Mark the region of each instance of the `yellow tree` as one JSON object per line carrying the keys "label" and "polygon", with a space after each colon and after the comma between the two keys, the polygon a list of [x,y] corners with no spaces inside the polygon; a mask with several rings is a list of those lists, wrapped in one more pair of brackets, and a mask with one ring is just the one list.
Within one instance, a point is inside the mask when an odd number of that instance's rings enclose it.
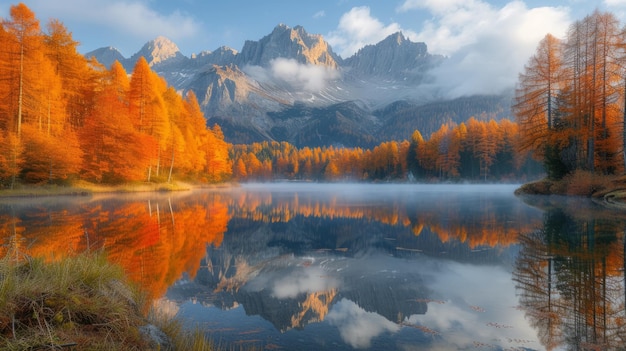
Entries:
{"label": "yellow tree", "polygon": [[36,115],[35,111],[39,106],[41,79],[39,70],[43,61],[42,49],[43,45],[43,39],[38,18],[25,4],[21,3],[10,7],[10,19],[3,19],[1,23],[3,30],[3,49],[5,53],[2,65],[2,78],[8,89],[8,103],[6,104],[9,121],[5,122],[20,138],[22,125],[26,115]]}
{"label": "yellow tree", "polygon": [[112,65],[110,70],[103,75],[101,86],[95,100],[96,108],[92,109],[91,113],[85,120],[80,134],[82,148],[85,152],[82,174],[87,179],[98,182],[116,183],[126,181],[135,181],[144,179],[145,170],[149,165],[150,158],[147,152],[153,147],[153,138],[135,130],[128,112],[128,103],[126,99],[129,83],[126,72],[120,63],[116,61]]}
{"label": "yellow tree", "polygon": [[534,55],[530,59],[519,79],[519,84],[516,92],[513,110],[519,124],[522,137],[521,148],[534,151],[537,155],[543,155],[549,137],[548,133],[554,126],[555,100],[557,93],[562,87],[563,72],[562,63],[562,45],[560,41],[549,33],[540,43]]}
{"label": "yellow tree", "polygon": [[183,102],[184,114],[184,121],[180,127],[184,138],[186,147],[185,154],[188,163],[189,174],[198,175],[204,168],[206,164],[206,158],[204,153],[201,148],[203,135],[206,130],[206,121],[198,103],[197,99],[193,91],[188,91]]}
{"label": "yellow tree", "polygon": [[130,82],[130,86],[128,96],[130,117],[137,131],[152,137],[157,141],[154,150],[149,150],[152,155],[152,162],[148,168],[147,173],[147,180],[150,181],[152,177],[153,167],[158,178],[160,171],[161,150],[166,147],[168,138],[170,131],[170,125],[165,104],[163,100],[163,94],[166,90],[166,84],[162,79],[152,72],[145,58],[140,57],[137,62],[133,70]]}
{"label": "yellow tree", "polygon": [[5,132],[0,133],[0,150],[4,151],[0,155],[0,177],[4,182],[8,181],[11,189],[13,188],[16,178],[21,171],[23,162],[23,147],[15,133],[5,131]]}
{"label": "yellow tree", "polygon": [[72,35],[62,23],[56,19],[52,19],[47,24],[47,33],[44,37],[46,56],[52,64],[54,71],[60,78],[62,85],[62,93],[66,111],[66,120],[75,128],[80,126],[84,117],[89,111],[93,104],[91,100],[92,93],[95,89],[97,75],[94,75],[87,59],[77,51],[78,42],[73,39]]}
{"label": "yellow tree", "polygon": [[216,124],[206,133],[201,147],[205,154],[206,160],[206,166],[205,173],[206,179],[210,182],[220,182],[229,179],[232,174],[232,167],[228,153],[229,148],[228,144],[224,141],[224,137],[220,127]]}

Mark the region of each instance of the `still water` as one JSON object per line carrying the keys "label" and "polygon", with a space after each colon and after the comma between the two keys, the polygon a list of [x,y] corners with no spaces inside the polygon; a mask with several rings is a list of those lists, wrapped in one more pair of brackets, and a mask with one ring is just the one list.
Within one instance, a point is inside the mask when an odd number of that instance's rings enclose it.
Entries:
{"label": "still water", "polygon": [[130,277],[144,287],[162,311],[181,317],[189,326],[200,328],[222,345],[270,350],[526,350],[620,349],[626,342],[624,233],[626,229],[626,211],[608,210],[585,199],[552,197],[516,198],[513,185],[399,185],[291,184],[248,184],[239,188],[160,194],[105,195],[35,199],[0,200],[0,252],[57,258],[87,250],[105,250],[111,260],[124,266]]}

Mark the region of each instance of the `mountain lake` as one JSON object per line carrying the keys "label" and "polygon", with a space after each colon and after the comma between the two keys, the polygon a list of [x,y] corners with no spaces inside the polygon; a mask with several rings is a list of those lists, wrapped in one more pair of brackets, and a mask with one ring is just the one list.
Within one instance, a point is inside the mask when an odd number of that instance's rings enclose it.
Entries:
{"label": "mountain lake", "polygon": [[272,183],[243,185],[239,187],[168,193],[107,194],[89,196],[9,199],[0,199],[1,247],[12,246],[29,255],[53,258],[88,250],[104,250],[111,261],[121,264],[130,277],[144,288],[162,313],[181,318],[185,325],[202,330],[224,349],[287,350],[522,350],[620,349],[626,342],[625,245],[626,211],[610,210],[583,198],[514,196],[514,185],[351,184]]}

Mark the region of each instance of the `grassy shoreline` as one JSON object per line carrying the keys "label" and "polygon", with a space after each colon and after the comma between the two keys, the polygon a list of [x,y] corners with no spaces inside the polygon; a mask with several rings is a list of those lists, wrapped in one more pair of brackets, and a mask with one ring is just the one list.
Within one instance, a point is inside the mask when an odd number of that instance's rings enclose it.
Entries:
{"label": "grassy shoreline", "polygon": [[127,279],[122,267],[109,263],[103,253],[78,255],[51,262],[39,258],[21,257],[15,251],[0,259],[0,345],[3,350],[44,350],[49,349],[96,350],[215,350],[211,342],[199,331],[185,331],[180,322],[151,311],[150,301],[146,301],[145,296],[134,284]]}
{"label": "grassy shoreline", "polygon": [[38,197],[55,196],[90,196],[95,194],[118,193],[157,192],[165,192],[188,191],[196,189],[209,188],[222,188],[235,186],[231,183],[203,184],[197,184],[180,182],[166,183],[127,183],[116,185],[102,185],[81,181],[65,185],[26,185],[18,184],[12,189],[4,188],[0,190],[0,198]]}

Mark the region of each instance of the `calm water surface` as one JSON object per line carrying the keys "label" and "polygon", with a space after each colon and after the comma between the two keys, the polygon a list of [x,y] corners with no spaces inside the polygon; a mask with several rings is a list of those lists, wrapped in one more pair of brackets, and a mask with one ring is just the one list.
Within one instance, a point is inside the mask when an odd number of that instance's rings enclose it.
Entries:
{"label": "calm water surface", "polygon": [[310,184],[249,184],[239,188],[167,194],[143,194],[0,201],[0,236],[3,251],[15,255],[30,254],[54,259],[85,250],[105,250],[112,261],[122,264],[133,279],[141,284],[164,312],[181,317],[191,326],[198,326],[221,344],[250,346],[268,350],[465,350],[524,350],[619,349],[626,343],[624,278],[626,213],[604,209],[585,199],[567,199],[555,197],[515,198],[512,185],[396,185]]}

